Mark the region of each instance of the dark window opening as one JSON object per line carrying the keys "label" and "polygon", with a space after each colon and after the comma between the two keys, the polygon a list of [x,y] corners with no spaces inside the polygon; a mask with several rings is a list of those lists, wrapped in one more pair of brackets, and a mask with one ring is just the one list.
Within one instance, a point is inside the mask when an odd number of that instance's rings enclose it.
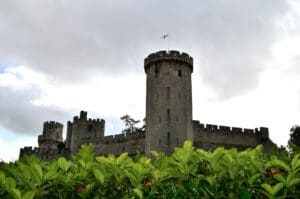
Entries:
{"label": "dark window opening", "polygon": [[170,132],[168,132],[167,135],[167,145],[170,146],[171,144]]}
{"label": "dark window opening", "polygon": [[178,70],[178,76],[181,77],[182,77],[182,70]]}
{"label": "dark window opening", "polygon": [[179,145],[179,138],[177,138],[177,145]]}
{"label": "dark window opening", "polygon": [[166,87],[167,95],[168,100],[170,97],[170,87]]}
{"label": "dark window opening", "polygon": [[176,118],[177,122],[179,120],[177,115]]}
{"label": "dark window opening", "polygon": [[157,64],[155,67],[155,77],[158,77],[159,75],[159,66]]}
{"label": "dark window opening", "polygon": [[92,131],[93,130],[93,126],[92,125],[88,125],[88,131]]}
{"label": "dark window opening", "polygon": [[170,121],[171,118],[170,109],[167,109],[167,121]]}
{"label": "dark window opening", "polygon": [[161,144],[161,140],[160,138],[158,143],[159,143],[160,146]]}

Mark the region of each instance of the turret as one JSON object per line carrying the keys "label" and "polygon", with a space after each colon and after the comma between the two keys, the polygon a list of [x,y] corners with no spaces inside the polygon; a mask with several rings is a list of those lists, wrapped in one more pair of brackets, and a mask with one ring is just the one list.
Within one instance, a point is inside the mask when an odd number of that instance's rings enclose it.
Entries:
{"label": "turret", "polygon": [[63,125],[60,123],[52,121],[45,121],[43,125],[43,134],[38,136],[38,140],[39,148],[48,149],[57,149],[59,144],[61,144],[63,141],[62,135],[63,129]]}
{"label": "turret", "polygon": [[83,111],[81,111],[79,117],[77,116],[74,117],[73,122],[68,122],[67,128],[67,132],[66,147],[71,151],[71,155],[77,153],[79,149],[82,144],[88,144],[92,143],[94,144],[99,142],[103,140],[104,135],[105,121],[101,119],[88,119],[87,116],[87,112]]}
{"label": "turret", "polygon": [[146,89],[146,138],[145,149],[146,155],[149,155],[151,150],[164,151],[168,154],[172,153],[174,147],[181,146],[185,140],[189,140],[193,141],[192,112],[192,96],[191,75],[193,71],[193,58],[186,53],[181,53],[177,51],[161,51],[150,54],[144,61],[144,68],[147,76]]}

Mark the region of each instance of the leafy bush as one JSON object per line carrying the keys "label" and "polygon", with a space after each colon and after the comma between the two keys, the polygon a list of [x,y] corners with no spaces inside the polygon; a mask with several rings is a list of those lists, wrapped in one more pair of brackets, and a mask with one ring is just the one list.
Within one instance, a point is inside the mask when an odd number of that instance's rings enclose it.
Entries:
{"label": "leafy bush", "polygon": [[30,199],[35,198],[241,198],[245,199],[252,198],[300,198],[300,154],[293,154],[283,160],[275,155],[267,156],[262,154],[262,146],[240,152],[235,149],[226,150],[222,148],[218,148],[212,152],[207,152],[201,149],[193,149],[191,142],[185,141],[183,148],[176,148],[174,153],[170,157],[160,152],[152,152],[153,160],[139,154],[134,160],[125,153],[116,158],[114,155],[94,157],[92,145],[87,146],[83,145],[79,153],[69,161],[63,158],[50,162],[44,162],[34,157],[26,157],[14,163],[2,165],[0,173],[0,198]]}

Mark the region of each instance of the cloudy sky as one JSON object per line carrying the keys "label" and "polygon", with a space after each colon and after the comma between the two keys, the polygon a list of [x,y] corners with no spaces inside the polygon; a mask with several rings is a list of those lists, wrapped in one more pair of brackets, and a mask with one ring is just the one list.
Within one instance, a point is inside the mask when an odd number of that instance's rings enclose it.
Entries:
{"label": "cloudy sky", "polygon": [[48,120],[61,121],[64,125],[82,110],[88,111],[88,116],[94,118],[102,118],[106,120],[106,135],[119,133],[124,126],[119,118],[127,113],[136,119],[143,119],[145,114],[145,74],[143,68],[143,60],[150,53],[168,48],[167,41],[159,37],[169,32],[169,48],[189,53],[194,59],[193,88],[193,117],[201,122],[251,128],[262,126],[269,127],[271,139],[279,145],[286,145],[289,137],[289,129],[300,121],[300,2],[296,0],[217,0],[213,1],[199,0],[182,1],[178,0],[109,0],[105,1],[89,0],[42,0],[1,0],[0,5],[0,160],[9,161],[18,159],[19,148],[28,145],[37,146],[37,135],[41,134],[43,121]]}

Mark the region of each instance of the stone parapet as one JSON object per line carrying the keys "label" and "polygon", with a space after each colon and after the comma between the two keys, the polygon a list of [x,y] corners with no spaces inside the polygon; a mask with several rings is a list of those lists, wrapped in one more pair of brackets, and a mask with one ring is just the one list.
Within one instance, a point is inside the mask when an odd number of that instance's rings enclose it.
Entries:
{"label": "stone parapet", "polygon": [[268,128],[264,127],[263,127],[252,129],[245,128],[233,127],[219,125],[209,124],[204,124],[194,119],[193,124],[194,129],[200,129],[207,132],[212,133],[221,133],[228,134],[228,136],[234,135],[247,136],[256,136],[265,138],[269,138],[269,132]]}
{"label": "stone parapet", "polygon": [[127,142],[131,140],[142,139],[146,138],[145,137],[145,132],[138,132],[134,133],[120,134],[118,134],[109,136],[105,136],[103,140],[103,142],[107,144],[110,143]]}
{"label": "stone parapet", "polygon": [[182,52],[181,54],[179,51],[171,50],[173,51],[159,51],[151,54],[146,57],[144,61],[144,67],[145,71],[147,71],[151,64],[156,63],[163,61],[174,61],[179,63],[183,63],[190,67],[191,71],[193,71],[193,58],[186,53]]}

